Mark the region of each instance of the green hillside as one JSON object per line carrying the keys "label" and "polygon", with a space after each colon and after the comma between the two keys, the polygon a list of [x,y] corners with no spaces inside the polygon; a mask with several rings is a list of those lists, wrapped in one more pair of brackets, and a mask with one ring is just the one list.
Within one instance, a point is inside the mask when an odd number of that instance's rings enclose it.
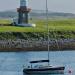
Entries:
{"label": "green hillside", "polygon": [[[0,32],[43,32],[47,30],[46,20],[33,20],[29,22],[31,23],[35,23],[36,25],[35,29],[34,27],[25,27],[13,26],[9,26],[10,23],[12,22],[8,20],[0,20],[0,24],[8,24],[8,25],[8,26],[3,25],[5,26],[1,25],[0,28]],[[48,23],[50,32],[51,31],[64,31],[62,32],[67,31],[75,31],[75,19],[69,19],[65,20],[49,20]]]}
{"label": "green hillside", "polygon": [[[35,29],[34,27],[26,27],[12,26],[4,26],[6,25],[2,26],[1,24],[0,29],[0,39],[35,39],[33,38],[37,39],[41,39],[45,38],[46,40],[47,36],[47,29],[46,20],[33,20],[29,22],[31,23],[35,23],[36,25]],[[70,38],[75,38],[75,19],[66,19],[64,20],[50,20],[48,21],[49,29],[49,37],[52,38],[56,38],[58,39],[63,38],[61,39]],[[12,22],[8,20],[6,20],[2,21],[4,20],[0,21],[0,25],[2,22],[5,23],[9,24]]]}

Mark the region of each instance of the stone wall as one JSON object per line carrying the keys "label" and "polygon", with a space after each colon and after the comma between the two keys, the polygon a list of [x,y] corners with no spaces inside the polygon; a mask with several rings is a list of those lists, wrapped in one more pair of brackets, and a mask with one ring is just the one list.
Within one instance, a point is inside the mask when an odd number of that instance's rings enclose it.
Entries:
{"label": "stone wall", "polygon": [[[34,51],[37,50],[38,51],[43,50],[41,51],[46,50],[47,50],[47,44],[48,44],[47,40],[26,40],[22,39],[19,39],[15,40],[0,40],[0,51],[4,49],[6,51],[8,51],[10,48],[10,52],[11,51],[16,51],[17,48],[17,51],[23,51],[21,50],[26,51],[28,50],[29,51],[30,50]],[[75,39],[61,39],[57,40],[54,39],[50,40],[49,41],[50,50],[71,50],[69,49],[75,50]],[[14,50],[12,50],[12,49],[13,49]]]}

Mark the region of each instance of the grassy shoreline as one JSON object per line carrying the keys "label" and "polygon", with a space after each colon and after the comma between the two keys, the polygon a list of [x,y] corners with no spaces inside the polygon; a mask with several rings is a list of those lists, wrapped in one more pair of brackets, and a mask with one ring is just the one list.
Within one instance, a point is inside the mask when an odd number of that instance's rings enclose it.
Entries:
{"label": "grassy shoreline", "polygon": [[[35,28],[31,27],[25,27],[11,26],[11,22],[10,22],[6,20],[5,22],[4,21],[3,21],[0,21],[1,24],[0,28],[0,40],[18,40],[16,39],[23,40],[21,39],[28,40],[47,40],[47,27],[45,22],[47,21],[45,20],[33,20],[29,22],[31,23],[35,23],[36,25],[36,27]],[[67,19],[65,20],[50,20],[48,21],[49,29],[49,38],[52,39],[56,39],[58,40],[63,39],[61,40],[68,39],[75,39],[75,19]],[[21,51],[21,49],[24,51],[34,51],[32,50],[36,51],[39,50],[37,51],[42,51],[47,50],[47,45],[45,48],[44,46],[40,48],[40,47],[33,46],[35,47],[23,48],[15,48],[15,47],[8,49],[10,48],[0,48],[0,51],[9,51],[9,52],[13,51],[11,52],[16,51]],[[75,50],[75,42],[71,43],[73,42],[70,42],[69,45],[64,43],[63,46],[65,45],[66,46],[62,48],[59,44],[60,47],[60,50],[67,50],[71,49]],[[50,45],[50,47],[51,49],[49,50],[58,51],[58,49],[56,49],[56,44],[53,46],[55,46],[53,50]],[[10,24],[9,26],[6,26],[5,24]],[[3,23],[1,22],[4,22],[3,24],[4,24],[4,26],[1,25]]]}
{"label": "grassy shoreline", "polygon": [[[1,24],[0,28],[0,32],[46,32],[47,30],[46,20],[31,20],[30,23],[32,23],[36,24],[36,27],[25,27],[13,26],[11,25],[12,21],[10,20],[11,21],[7,20],[2,21],[4,20],[0,20],[0,26]],[[62,19],[64,20],[48,20],[49,30],[52,31],[75,31],[75,19],[64,19],[66,20]],[[4,25],[2,25],[3,23]],[[7,25],[5,25],[5,24],[6,24]]]}

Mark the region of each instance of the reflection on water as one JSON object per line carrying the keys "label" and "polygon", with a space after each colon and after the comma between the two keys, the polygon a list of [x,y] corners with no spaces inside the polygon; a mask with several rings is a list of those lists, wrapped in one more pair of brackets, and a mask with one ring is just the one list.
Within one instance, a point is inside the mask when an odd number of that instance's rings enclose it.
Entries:
{"label": "reflection on water", "polygon": [[[11,53],[7,52],[1,52],[0,55],[0,75],[23,75],[23,66],[26,66],[31,64],[27,63],[32,60],[37,60],[35,59],[39,60],[40,58],[40,60],[45,59],[47,59],[47,52],[43,51],[45,52],[9,52]],[[62,52],[58,51],[56,52],[50,52],[50,64],[53,65],[64,65],[66,67],[64,75],[75,75],[75,51],[60,51]],[[73,71],[71,72],[73,73],[68,73],[69,70]],[[45,74],[48,75],[50,74]],[[59,74],[54,74],[57,75]],[[52,75],[51,73],[50,75]],[[59,75],[61,75],[60,73]]]}
{"label": "reflection on water", "polygon": [[[67,74],[69,73],[65,74],[34,74],[37,75],[73,75],[71,74]],[[27,75],[35,75],[33,74],[24,74]]]}
{"label": "reflection on water", "polygon": [[[34,74],[37,75],[65,75],[63,74]],[[33,74],[25,74],[28,75],[35,75]]]}
{"label": "reflection on water", "polygon": [[[34,74],[37,75],[65,75],[63,74]],[[28,75],[34,75],[32,74],[25,74]]]}

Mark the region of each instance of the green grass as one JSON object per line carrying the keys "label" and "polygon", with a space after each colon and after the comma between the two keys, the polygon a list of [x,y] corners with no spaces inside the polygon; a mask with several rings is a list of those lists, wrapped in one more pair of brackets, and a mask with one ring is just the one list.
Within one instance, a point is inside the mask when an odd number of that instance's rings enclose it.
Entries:
{"label": "green grass", "polygon": [[0,32],[35,32],[33,31],[38,32],[43,32],[44,30],[45,29],[38,28],[36,27],[35,29],[31,27],[24,27],[12,26],[1,26],[0,28]]}
{"label": "green grass", "polygon": [[12,22],[10,20],[4,19],[0,19],[0,24],[10,24]]}
{"label": "green grass", "polygon": [[[30,21],[31,23],[35,23],[36,25],[36,27],[35,28],[31,27],[25,27],[11,26],[0,26],[0,32],[43,32],[47,30],[46,20],[33,20],[35,21]],[[50,32],[51,31],[75,31],[75,19],[67,19],[65,20],[49,20],[48,22]],[[0,20],[0,25],[1,23],[4,24],[9,24],[12,22],[8,20]]]}

